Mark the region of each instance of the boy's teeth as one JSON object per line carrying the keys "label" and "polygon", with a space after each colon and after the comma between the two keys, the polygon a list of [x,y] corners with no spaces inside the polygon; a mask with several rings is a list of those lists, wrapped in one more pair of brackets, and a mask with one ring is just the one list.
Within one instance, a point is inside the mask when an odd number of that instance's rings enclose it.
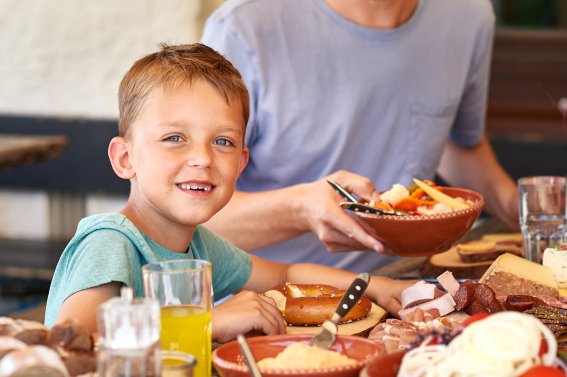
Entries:
{"label": "boy's teeth", "polygon": [[211,186],[209,185],[203,185],[185,184],[181,184],[181,188],[187,190],[192,190],[209,191],[211,190]]}

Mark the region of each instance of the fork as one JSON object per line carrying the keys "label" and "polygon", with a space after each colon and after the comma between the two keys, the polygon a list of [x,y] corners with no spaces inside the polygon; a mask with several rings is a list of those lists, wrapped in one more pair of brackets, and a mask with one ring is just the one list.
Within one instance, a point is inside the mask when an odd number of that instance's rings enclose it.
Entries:
{"label": "fork", "polygon": [[338,305],[335,312],[330,320],[326,320],[323,324],[321,330],[310,340],[310,345],[318,347],[318,348],[327,349],[331,347],[335,340],[338,329],[338,324],[341,320],[352,308],[358,301],[366,289],[370,279],[370,275],[367,273],[360,273],[351,284],[343,296]]}
{"label": "fork", "polygon": [[348,200],[348,202],[341,202],[340,205],[343,208],[351,210],[356,212],[360,212],[373,214],[394,215],[401,216],[409,214],[403,211],[387,210],[364,204],[359,202],[354,195],[349,192],[343,187],[337,183],[327,178],[327,181],[339,195]]}

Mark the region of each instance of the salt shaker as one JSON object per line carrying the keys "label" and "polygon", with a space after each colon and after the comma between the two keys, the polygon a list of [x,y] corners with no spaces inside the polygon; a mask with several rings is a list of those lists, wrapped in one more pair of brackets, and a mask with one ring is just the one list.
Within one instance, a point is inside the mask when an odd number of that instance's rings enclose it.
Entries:
{"label": "salt shaker", "polygon": [[98,313],[98,332],[100,345],[97,356],[98,370],[99,377],[132,377],[159,376],[161,368],[159,352],[160,322],[160,309],[159,304],[155,299],[145,298],[133,299],[132,288],[124,287],[121,290],[121,297],[108,300],[100,306]]}

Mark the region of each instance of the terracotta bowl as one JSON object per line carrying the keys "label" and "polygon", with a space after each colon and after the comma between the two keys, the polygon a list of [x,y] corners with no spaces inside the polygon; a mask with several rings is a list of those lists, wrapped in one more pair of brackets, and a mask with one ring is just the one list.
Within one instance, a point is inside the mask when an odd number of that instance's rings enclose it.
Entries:
{"label": "terracotta bowl", "polygon": [[361,372],[360,377],[396,377],[400,367],[405,351],[399,351],[397,352],[375,358],[369,362],[367,366],[363,368]]}
{"label": "terracotta bowl", "polygon": [[[261,370],[263,377],[288,377],[299,376],[322,377],[337,377],[358,376],[362,368],[372,359],[385,352],[384,346],[362,337],[352,336],[338,336],[331,349],[341,353],[357,361],[356,366],[314,369],[278,370]],[[232,341],[223,345],[215,350],[212,356],[213,365],[221,377],[246,377],[250,376],[248,369],[236,341]],[[297,342],[308,343],[313,335],[277,335],[273,336],[264,336],[247,338],[247,342],[257,362],[268,357],[274,357],[281,352],[289,345]]]}
{"label": "terracotta bowl", "polygon": [[473,191],[461,188],[447,187],[442,191],[451,197],[460,197],[474,203],[467,209],[446,214],[426,216],[398,216],[369,214],[357,212],[355,217],[369,233],[386,245],[384,253],[399,256],[428,256],[446,251],[460,239],[472,226],[482,211],[485,202],[481,195]]}

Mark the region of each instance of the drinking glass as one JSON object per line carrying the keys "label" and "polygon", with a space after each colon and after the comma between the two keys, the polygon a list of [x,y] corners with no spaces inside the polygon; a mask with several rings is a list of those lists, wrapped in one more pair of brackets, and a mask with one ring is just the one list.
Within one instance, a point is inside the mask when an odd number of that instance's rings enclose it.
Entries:
{"label": "drinking glass", "polygon": [[548,247],[554,247],[563,242],[564,238],[567,211],[566,204],[567,182],[566,177],[548,176],[535,176],[518,179],[520,223],[522,233],[524,240],[524,248],[525,258],[541,264],[544,250]]}
{"label": "drinking glass", "polygon": [[193,377],[193,371],[196,364],[195,358],[191,355],[183,352],[177,351],[169,351],[161,350],[161,377]]}
{"label": "drinking glass", "polygon": [[157,299],[161,307],[161,346],[162,350],[182,351],[193,355],[198,361],[193,373],[197,377],[211,377],[211,367],[212,327],[211,323],[213,295],[212,290],[211,263],[205,260],[185,259],[158,262],[149,264],[142,267],[145,295]]}
{"label": "drinking glass", "polygon": [[106,301],[99,308],[97,312],[97,325],[99,340],[99,345],[97,355],[97,361],[98,377],[159,377],[160,366],[159,353],[160,321],[160,308],[158,302],[150,298],[133,298],[133,289],[128,287],[121,287],[121,297],[116,297]]}

